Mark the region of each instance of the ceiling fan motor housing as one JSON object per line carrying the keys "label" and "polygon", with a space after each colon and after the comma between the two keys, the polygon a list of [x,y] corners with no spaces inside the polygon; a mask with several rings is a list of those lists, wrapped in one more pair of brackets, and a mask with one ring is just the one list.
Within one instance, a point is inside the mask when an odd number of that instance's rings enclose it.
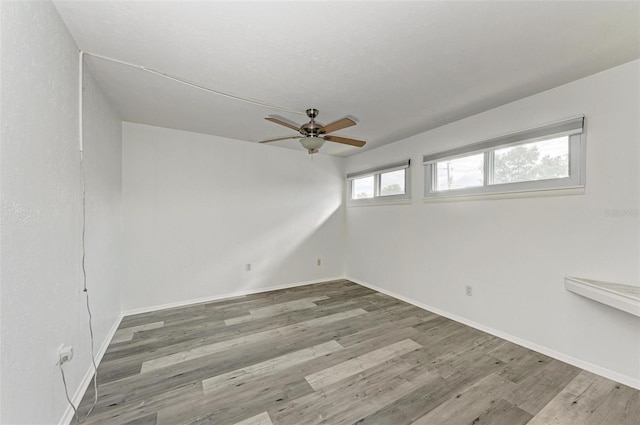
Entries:
{"label": "ceiling fan motor housing", "polygon": [[307,116],[311,119],[311,121],[302,125],[299,130],[302,135],[309,137],[317,137],[322,134],[321,130],[323,126],[316,123],[314,118],[317,117],[320,112],[316,109],[307,109],[306,112]]}
{"label": "ceiling fan motor housing", "polygon": [[312,122],[304,124],[301,126],[300,133],[305,136],[312,137],[318,137],[321,133],[320,129],[321,131],[322,126],[312,121]]}

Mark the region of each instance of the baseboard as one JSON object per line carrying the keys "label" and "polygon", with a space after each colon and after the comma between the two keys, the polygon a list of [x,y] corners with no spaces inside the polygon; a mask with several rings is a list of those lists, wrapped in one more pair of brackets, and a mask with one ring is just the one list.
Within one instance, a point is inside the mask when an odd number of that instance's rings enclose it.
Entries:
{"label": "baseboard", "polygon": [[347,276],[346,279],[363,286],[385,294],[423,309],[498,337],[543,354],[558,360],[580,368],[631,387],[640,389],[640,380],[636,379],[585,361],[555,350],[512,335],[492,328],[473,321],[439,309],[417,301],[385,289],[351,277]]}
{"label": "baseboard", "polygon": [[328,282],[339,280],[344,280],[345,276],[340,276],[338,277],[330,277],[319,279],[278,285],[267,287],[262,287],[231,293],[222,294],[213,296],[170,303],[139,308],[126,310],[121,314],[124,316],[152,312],[167,309],[187,306],[191,305],[205,303],[230,298],[278,290],[302,286],[319,283]]}
{"label": "baseboard", "polygon": [[[91,383],[94,373],[93,363],[89,368],[71,399],[75,407],[79,405],[88,387]],[[95,358],[95,362],[98,367],[105,353],[123,318],[122,312],[117,318],[107,334],[103,343],[97,353]],[[62,417],[59,422],[59,425],[70,425],[74,416],[74,412],[71,406],[67,404],[67,407]]]}

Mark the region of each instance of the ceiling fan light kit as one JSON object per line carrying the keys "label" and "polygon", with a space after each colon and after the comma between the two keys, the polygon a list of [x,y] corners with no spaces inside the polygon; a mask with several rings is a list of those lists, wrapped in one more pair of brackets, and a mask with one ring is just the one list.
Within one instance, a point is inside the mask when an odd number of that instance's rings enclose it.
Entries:
{"label": "ceiling fan light kit", "polygon": [[289,139],[299,139],[303,147],[308,150],[309,154],[317,153],[320,147],[327,141],[358,147],[364,146],[366,142],[359,140],[337,136],[329,136],[328,133],[356,125],[354,121],[348,118],[344,118],[327,125],[323,126],[314,121],[320,112],[316,109],[311,108],[306,110],[306,114],[310,118],[309,122],[302,125],[299,128],[294,125],[274,117],[267,117],[264,119],[297,131],[302,135],[300,136],[293,136],[264,140],[259,143],[265,143]]}
{"label": "ceiling fan light kit", "polygon": [[305,137],[300,139],[302,146],[308,150],[310,154],[317,153],[319,148],[325,143],[325,139],[315,136]]}

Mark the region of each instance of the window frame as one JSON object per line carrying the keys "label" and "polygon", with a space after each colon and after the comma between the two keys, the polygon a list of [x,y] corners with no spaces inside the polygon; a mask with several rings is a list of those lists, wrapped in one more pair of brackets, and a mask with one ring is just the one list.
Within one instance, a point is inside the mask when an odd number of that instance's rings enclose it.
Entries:
{"label": "window frame", "polygon": [[[411,192],[410,159],[404,160],[346,174],[347,190],[347,205],[368,205],[390,203],[403,203],[411,200]],[[390,195],[380,195],[381,187],[380,188],[381,175],[398,170],[404,170],[404,194]],[[353,181],[359,179],[364,178],[374,176],[374,196],[369,198],[353,199]]]}
{"label": "window frame", "polygon": [[[586,181],[585,177],[586,165],[586,140],[584,128],[584,116],[576,118],[476,143],[428,155],[424,155],[423,160],[425,179],[425,200],[445,198],[519,193],[553,191],[564,189],[584,189]],[[494,161],[495,151],[503,148],[519,146],[564,136],[568,136],[568,166],[569,176],[557,178],[505,183],[493,183]],[[436,184],[437,162],[474,155],[483,153],[483,185],[474,187],[436,191]]]}

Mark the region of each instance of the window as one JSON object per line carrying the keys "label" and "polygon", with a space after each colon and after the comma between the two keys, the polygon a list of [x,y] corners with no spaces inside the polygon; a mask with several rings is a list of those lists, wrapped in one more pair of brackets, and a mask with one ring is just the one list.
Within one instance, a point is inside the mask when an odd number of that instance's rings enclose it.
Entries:
{"label": "window", "polygon": [[352,199],[365,199],[374,197],[374,177],[376,177],[372,175],[370,176],[354,179],[352,182]]}
{"label": "window", "polygon": [[436,189],[439,191],[481,186],[483,185],[484,167],[482,154],[477,154],[464,157],[437,162],[436,175]]}
{"label": "window", "polygon": [[409,160],[403,161],[348,174],[347,176],[349,203],[354,204],[382,201],[390,201],[410,198],[409,187],[409,175],[408,171],[410,164]]}
{"label": "window", "polygon": [[425,197],[430,198],[533,191],[584,187],[585,179],[585,142],[583,136],[584,116],[553,124],[430,155],[424,155],[425,175]]}

